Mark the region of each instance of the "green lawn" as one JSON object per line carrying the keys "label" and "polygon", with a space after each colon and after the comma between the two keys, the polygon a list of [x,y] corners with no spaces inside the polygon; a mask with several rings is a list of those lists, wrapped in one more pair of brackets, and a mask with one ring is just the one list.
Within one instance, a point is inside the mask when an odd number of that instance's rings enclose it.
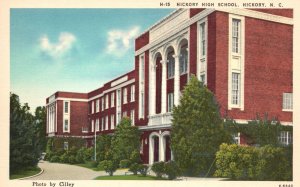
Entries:
{"label": "green lawn", "polygon": [[25,177],[32,176],[39,173],[42,170],[38,167],[34,167],[36,168],[30,168],[22,170],[20,170],[10,175],[10,179],[16,179]]}
{"label": "green lawn", "polygon": [[163,178],[158,178],[154,176],[150,176],[134,175],[117,175],[115,176],[100,176],[95,178],[94,180],[167,180]]}
{"label": "green lawn", "polygon": [[92,167],[88,164],[87,163],[83,163],[81,164],[75,164],[75,165],[83,167],[94,170],[95,171],[102,171],[104,170],[97,168],[99,167]]}

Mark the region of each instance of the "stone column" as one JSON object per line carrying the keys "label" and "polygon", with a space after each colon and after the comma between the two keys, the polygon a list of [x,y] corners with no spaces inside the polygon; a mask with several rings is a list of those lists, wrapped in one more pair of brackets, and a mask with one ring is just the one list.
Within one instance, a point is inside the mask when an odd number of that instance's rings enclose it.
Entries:
{"label": "stone column", "polygon": [[167,105],[166,101],[167,103],[166,94],[166,82],[167,84],[166,79],[167,69],[166,65],[167,61],[165,60],[161,60],[162,68],[162,87],[161,91],[162,91],[161,97],[162,95],[161,104],[161,112],[162,114],[166,113],[166,103]]}
{"label": "stone column", "polygon": [[150,82],[149,87],[150,92],[149,107],[150,107],[149,112],[150,112],[149,114],[150,116],[155,115],[156,107],[156,66],[155,64],[151,64],[149,69],[150,73],[149,72],[150,76],[150,80],[149,78]]}
{"label": "stone column", "polygon": [[179,103],[180,87],[180,68],[179,57],[178,55],[174,55],[175,63],[174,80],[174,104],[176,107]]}
{"label": "stone column", "polygon": [[165,161],[165,151],[166,145],[164,139],[165,138],[161,135],[160,134],[159,141],[159,161]]}

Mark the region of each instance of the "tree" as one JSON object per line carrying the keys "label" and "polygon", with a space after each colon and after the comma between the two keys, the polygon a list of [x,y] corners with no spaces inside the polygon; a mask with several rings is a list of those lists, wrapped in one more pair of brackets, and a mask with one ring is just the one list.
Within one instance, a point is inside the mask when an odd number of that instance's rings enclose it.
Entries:
{"label": "tree", "polygon": [[179,106],[174,107],[173,114],[173,123],[171,137],[171,146],[175,161],[183,172],[188,175],[203,175],[209,172],[212,173],[211,168],[215,158],[215,154],[218,150],[220,144],[224,142],[230,142],[231,138],[229,134],[224,129],[222,120],[220,116],[218,104],[212,92],[208,90],[208,88],[198,81],[196,77],[193,74],[188,84],[183,91]]}
{"label": "tree", "polygon": [[36,108],[35,113],[35,118],[34,116],[35,124],[36,134],[39,144],[39,149],[42,151],[46,151],[46,146],[47,142],[46,135],[46,110],[45,106],[40,106]]}
{"label": "tree", "polygon": [[97,154],[97,160],[100,161],[106,160],[109,159],[108,157],[110,149],[111,149],[111,146],[112,136],[105,134],[98,136],[97,139],[97,145],[96,143],[97,147],[96,146]]}
{"label": "tree", "polygon": [[120,160],[129,159],[130,159],[131,155],[134,151],[139,151],[140,145],[140,133],[137,127],[133,126],[131,126],[131,121],[128,117],[122,119],[120,123],[117,127],[115,131],[115,133],[112,140],[112,152],[113,160],[115,160],[118,164]]}
{"label": "tree", "polygon": [[38,148],[38,140],[35,133],[34,116],[29,112],[30,108],[26,102],[23,106],[20,104],[19,97],[15,94],[11,93],[10,96],[10,174],[22,169],[25,169],[29,167],[33,167],[37,165],[39,156],[41,152]]}

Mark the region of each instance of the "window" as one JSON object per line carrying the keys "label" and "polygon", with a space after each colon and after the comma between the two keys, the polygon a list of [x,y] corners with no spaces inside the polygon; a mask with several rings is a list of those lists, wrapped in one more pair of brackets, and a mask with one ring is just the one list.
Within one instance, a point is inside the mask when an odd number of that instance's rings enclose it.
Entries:
{"label": "window", "polygon": [[109,107],[109,97],[108,93],[105,97],[105,109],[108,109]]}
{"label": "window", "polygon": [[115,97],[114,93],[111,93],[111,107],[114,107],[114,99],[115,101],[114,97],[115,99],[114,95]]}
{"label": "window", "polygon": [[281,144],[286,145],[292,144],[293,143],[292,132],[286,131],[281,131],[279,137],[278,135],[278,140]]}
{"label": "window", "polygon": [[188,61],[187,63],[188,59],[188,54],[187,47],[183,47],[181,50],[180,55],[180,74],[182,74],[187,73]]}
{"label": "window", "polygon": [[293,110],[293,93],[283,93],[283,110]]}
{"label": "window", "polygon": [[92,101],[92,110],[91,108],[93,114],[94,112],[94,101]]}
{"label": "window", "polygon": [[168,93],[168,106],[167,111],[170,112],[172,111],[174,104],[174,93]]}
{"label": "window", "polygon": [[96,119],[96,131],[99,131],[100,127],[99,129],[99,119]]}
{"label": "window", "polygon": [[232,135],[232,136],[234,143],[239,145],[240,143],[240,133],[235,133],[233,134]]}
{"label": "window", "polygon": [[99,112],[99,106],[100,102],[98,98],[96,101],[96,113]]}
{"label": "window", "polygon": [[134,110],[131,110],[130,115],[132,125],[134,125],[134,120],[135,116],[134,118],[135,114],[134,116]]}
{"label": "window", "polygon": [[120,123],[121,119],[121,112],[118,112],[117,115],[117,125]]}
{"label": "window", "polygon": [[241,51],[239,50],[240,44],[240,23],[241,21],[237,19],[233,19],[232,22],[232,52],[234,53],[238,53]]}
{"label": "window", "polygon": [[141,96],[141,118],[144,118],[144,94],[142,91]]}
{"label": "window", "polygon": [[131,97],[130,101],[133,102],[135,99],[135,85],[132,85],[131,88],[131,96],[130,99]]}
{"label": "window", "polygon": [[94,120],[91,120],[91,132],[94,132]]}
{"label": "window", "polygon": [[64,122],[64,131],[69,131],[69,123],[68,119],[65,119]]}
{"label": "window", "polygon": [[114,121],[114,115],[111,115],[111,129],[114,129],[114,124],[115,126]]}
{"label": "window", "polygon": [[123,117],[127,117],[127,111],[124,111],[123,113]]}
{"label": "window", "polygon": [[68,150],[68,142],[64,142],[63,147],[64,150]]}
{"label": "window", "polygon": [[203,75],[200,75],[200,79],[202,80],[200,80],[204,85],[205,81],[205,74],[201,74]]}
{"label": "window", "polygon": [[240,101],[239,102],[240,96],[240,74],[238,73],[232,73],[232,101],[231,101],[233,105],[239,105]]}
{"label": "window", "polygon": [[101,130],[104,131],[104,124],[105,126],[104,121],[104,117],[102,117],[101,120]]}
{"label": "window", "polygon": [[104,105],[105,105],[104,101],[104,97],[102,97],[101,102],[101,111],[105,110],[104,109]]}
{"label": "window", "polygon": [[108,130],[108,116],[106,116],[105,119],[105,130]]}
{"label": "window", "polygon": [[168,78],[172,78],[174,77],[175,69],[175,60],[173,56],[174,54],[172,51],[170,54],[169,52],[167,59],[168,59],[167,68],[167,76]]}
{"label": "window", "polygon": [[142,56],[144,55],[140,56],[140,81],[141,83],[144,82],[144,74],[145,70],[144,65],[144,56]]}
{"label": "window", "polygon": [[206,43],[205,28],[205,22],[201,23],[203,24],[200,24],[200,36],[201,34],[200,39],[200,45],[201,55],[204,56],[206,55]]}
{"label": "window", "polygon": [[126,104],[127,102],[127,88],[124,88],[123,91],[123,104]]}
{"label": "window", "polygon": [[121,90],[119,90],[121,89],[117,90],[117,106],[118,108],[121,104]]}
{"label": "window", "polygon": [[69,113],[69,102],[64,102],[65,104],[65,113]]}

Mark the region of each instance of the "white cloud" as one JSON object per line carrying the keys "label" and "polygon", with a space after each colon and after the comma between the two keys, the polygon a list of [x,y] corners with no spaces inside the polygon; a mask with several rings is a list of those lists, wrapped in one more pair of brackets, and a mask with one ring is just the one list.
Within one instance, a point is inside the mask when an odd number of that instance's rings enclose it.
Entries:
{"label": "white cloud", "polygon": [[106,51],[107,53],[112,54],[119,57],[124,55],[132,45],[132,39],[134,39],[138,34],[140,30],[140,27],[136,26],[128,30],[112,30],[108,32],[108,45]]}
{"label": "white cloud", "polygon": [[50,56],[54,58],[58,58],[60,57],[72,48],[73,45],[76,40],[76,37],[72,34],[67,32],[63,32],[59,34],[58,42],[56,43],[51,43],[47,35],[42,36],[39,41],[41,50],[45,52]]}

